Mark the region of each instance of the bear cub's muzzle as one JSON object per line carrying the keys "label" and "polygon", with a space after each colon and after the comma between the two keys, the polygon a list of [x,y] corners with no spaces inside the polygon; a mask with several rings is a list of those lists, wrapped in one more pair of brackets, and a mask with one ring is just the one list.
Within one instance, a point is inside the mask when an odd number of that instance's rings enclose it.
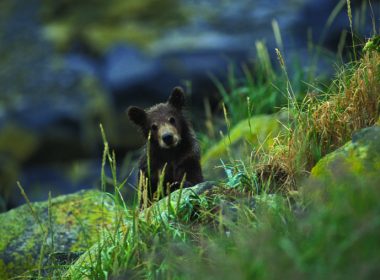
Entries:
{"label": "bear cub's muzzle", "polygon": [[171,148],[176,147],[179,143],[181,139],[177,129],[172,125],[168,124],[164,124],[159,128],[158,133],[158,138],[160,147],[168,149]]}

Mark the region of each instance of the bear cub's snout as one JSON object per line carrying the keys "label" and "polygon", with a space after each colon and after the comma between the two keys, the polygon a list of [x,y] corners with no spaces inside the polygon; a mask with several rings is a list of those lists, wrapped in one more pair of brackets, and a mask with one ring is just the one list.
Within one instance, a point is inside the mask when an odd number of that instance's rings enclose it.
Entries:
{"label": "bear cub's snout", "polygon": [[173,140],[174,138],[172,134],[170,133],[165,133],[164,135],[163,133],[162,139],[164,143],[168,146],[171,146],[173,144]]}
{"label": "bear cub's snout", "polygon": [[160,128],[158,132],[159,143],[160,147],[168,149],[175,147],[180,143],[181,137],[179,134],[178,130],[173,124],[169,124],[165,123]]}

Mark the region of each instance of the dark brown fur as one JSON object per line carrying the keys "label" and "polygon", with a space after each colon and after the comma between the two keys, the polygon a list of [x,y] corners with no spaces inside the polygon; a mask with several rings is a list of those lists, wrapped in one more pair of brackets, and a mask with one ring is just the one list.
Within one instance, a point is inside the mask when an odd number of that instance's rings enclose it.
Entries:
{"label": "dark brown fur", "polygon": [[[149,198],[152,199],[153,195],[156,191],[160,173],[166,164],[164,183],[164,193],[168,185],[171,191],[178,189],[186,173],[186,178],[185,187],[197,184],[203,181],[202,171],[200,164],[200,150],[191,125],[183,115],[184,97],[184,91],[180,88],[176,86],[173,90],[167,102],[158,104],[148,109],[144,110],[137,107],[128,107],[128,113],[129,119],[139,126],[145,138],[148,139],[149,133],[151,134],[150,145],[150,175],[151,189],[149,193]],[[139,164],[139,168],[146,177],[148,175],[147,148],[145,148]],[[164,141],[166,135],[169,139],[169,141]],[[171,145],[166,146],[167,142]]]}

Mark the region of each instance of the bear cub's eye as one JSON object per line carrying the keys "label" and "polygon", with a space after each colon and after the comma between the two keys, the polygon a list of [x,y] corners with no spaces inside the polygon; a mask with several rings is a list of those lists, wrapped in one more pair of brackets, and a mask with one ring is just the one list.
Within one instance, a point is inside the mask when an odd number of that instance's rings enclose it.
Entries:
{"label": "bear cub's eye", "polygon": [[155,124],[152,124],[151,128],[154,132],[155,131],[158,129],[158,126]]}
{"label": "bear cub's eye", "polygon": [[169,120],[170,123],[174,125],[175,123],[176,122],[174,117],[170,117]]}

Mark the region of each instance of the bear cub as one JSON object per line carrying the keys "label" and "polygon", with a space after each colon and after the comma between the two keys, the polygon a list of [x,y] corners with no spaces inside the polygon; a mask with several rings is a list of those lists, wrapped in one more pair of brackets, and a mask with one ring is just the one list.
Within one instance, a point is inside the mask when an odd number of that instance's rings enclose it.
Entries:
{"label": "bear cub", "polygon": [[149,150],[150,166],[150,190],[148,190],[148,197],[151,201],[158,187],[159,177],[165,165],[163,191],[166,196],[168,188],[170,192],[179,188],[184,176],[186,176],[184,187],[188,187],[194,185],[203,181],[202,172],[200,162],[200,151],[199,146],[190,123],[183,114],[183,108],[185,104],[185,100],[184,91],[179,87],[175,87],[172,92],[167,102],[158,104],[145,110],[134,106],[128,107],[128,113],[129,119],[139,127],[147,142],[150,134],[149,149],[146,144],[143,154],[140,160],[139,167],[140,172],[146,177],[148,176],[148,162],[147,151]]}

